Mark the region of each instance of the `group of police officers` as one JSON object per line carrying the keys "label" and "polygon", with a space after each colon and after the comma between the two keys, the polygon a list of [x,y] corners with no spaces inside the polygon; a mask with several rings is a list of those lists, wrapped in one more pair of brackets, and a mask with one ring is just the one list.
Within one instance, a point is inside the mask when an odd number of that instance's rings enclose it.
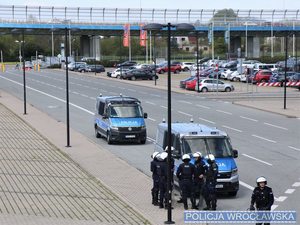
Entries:
{"label": "group of police officers", "polygon": [[[216,210],[217,204],[216,188],[218,171],[218,167],[216,163],[214,155],[208,154],[206,157],[207,165],[203,160],[201,152],[197,152],[192,155],[195,160],[194,164],[190,163],[191,158],[189,154],[183,154],[182,159],[183,163],[179,165],[176,173],[179,183],[181,198],[178,202],[184,204],[184,209],[188,210],[188,198],[190,198],[192,209],[199,209],[201,202],[201,195],[205,199],[206,207],[202,210]],[[166,152],[154,152],[151,156],[152,159],[150,168],[152,173],[153,182],[153,186],[151,190],[152,196],[152,204],[163,208],[167,206],[167,170],[168,172],[167,159],[168,153]],[[267,186],[267,181],[265,177],[259,177],[257,180],[257,186],[252,192],[250,210],[265,210],[269,211],[274,202],[273,190]],[[174,164],[174,160],[172,157],[171,164],[172,172],[171,181],[173,184]]]}
{"label": "group of police officers", "polygon": [[[183,154],[182,159],[183,163],[179,165],[176,174],[179,181],[179,185],[181,193],[181,198],[178,202],[183,203],[186,210],[188,209],[188,198],[190,198],[192,205],[192,209],[199,209],[201,197],[203,195],[207,206],[203,210],[216,210],[217,197],[216,196],[216,186],[218,170],[218,167],[215,161],[215,157],[210,153],[207,157],[208,167],[202,159],[202,154],[199,152],[195,152],[193,156],[195,160],[194,164],[190,163],[191,158],[189,154]],[[152,204],[157,205],[161,208],[166,207],[167,183],[167,159],[168,153],[166,152],[159,153],[155,151],[152,155],[151,167],[153,182],[153,187],[151,191],[152,195]],[[172,175],[171,180],[173,184],[174,161],[173,158],[171,164],[172,170]]]}

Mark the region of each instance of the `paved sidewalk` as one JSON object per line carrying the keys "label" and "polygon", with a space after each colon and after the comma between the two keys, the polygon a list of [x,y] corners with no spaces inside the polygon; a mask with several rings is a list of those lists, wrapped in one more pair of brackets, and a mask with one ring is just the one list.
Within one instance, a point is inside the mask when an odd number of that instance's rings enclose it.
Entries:
{"label": "paved sidewalk", "polygon": [[[113,224],[110,218],[113,217],[113,211],[117,210],[120,214],[124,216],[124,220],[118,222],[122,224],[134,224],[134,220],[138,224],[144,224],[148,221],[152,224],[156,225],[163,224],[167,217],[167,211],[152,205],[150,192],[152,185],[152,179],[107,150],[96,144],[92,140],[77,132],[71,129],[71,148],[65,147],[66,143],[66,128],[64,124],[53,119],[44,113],[29,105],[27,107],[28,115],[23,115],[23,103],[18,99],[2,91],[0,99],[0,102],[22,118],[26,122],[43,136],[56,146],[51,145],[58,152],[55,158],[58,162],[52,163],[46,161],[48,165],[44,168],[40,162],[35,164],[40,166],[33,171],[39,171],[39,175],[50,175],[54,177],[46,177],[48,184],[44,184],[46,189],[45,196],[53,194],[55,199],[57,199],[58,207],[76,206],[73,213],[68,211],[71,215],[70,217],[65,211],[62,212],[69,221],[71,217],[78,221],[81,216],[75,213],[81,213],[86,216],[86,219],[95,218],[94,214],[89,217],[87,213],[91,213],[95,213],[99,217],[104,213],[109,221]],[[92,177],[88,176],[84,171],[88,171],[89,174],[99,180],[100,189],[109,190],[115,194],[111,195],[115,196],[113,200],[115,204],[109,205],[110,194],[105,201],[97,198],[93,199],[94,196],[103,196],[101,192],[95,190],[97,185]],[[183,218],[184,212],[182,204],[178,204],[174,200],[173,219],[178,224],[184,224]],[[80,201],[82,196],[83,201],[87,201],[86,196],[94,205],[84,209],[89,212],[82,211],[81,205],[76,205],[77,199]],[[66,196],[62,196],[63,200],[58,200],[65,188],[75,188],[67,191]],[[30,221],[40,221],[41,214],[37,214],[36,219],[29,217],[25,217]],[[50,191],[52,186],[52,181],[59,185],[53,192]],[[101,205],[102,201],[106,204],[102,211],[96,212]],[[29,180],[32,182],[42,179],[42,176],[33,176],[35,180]],[[0,214],[0,224],[2,225],[1,220],[5,221],[7,217]],[[37,157],[38,160],[42,156],[31,153],[31,157]],[[62,223],[56,223],[46,222],[43,224],[64,224]],[[58,181],[68,183],[65,185],[60,185]],[[60,167],[60,173],[55,171]],[[48,222],[49,215],[45,213]],[[111,210],[111,217],[107,216]],[[76,166],[75,161],[82,169]],[[84,179],[89,185],[83,183]],[[27,165],[33,170],[33,166]],[[63,176],[56,179],[55,176]],[[52,207],[55,204],[48,204]],[[48,142],[43,139],[43,143]],[[129,221],[131,215],[133,219]],[[24,223],[14,223],[20,225]],[[66,173],[64,176],[59,174]],[[11,131],[12,136],[15,134]],[[39,184],[43,185],[44,181]],[[93,191],[88,188],[92,187]],[[14,196],[18,199],[18,195]],[[32,215],[25,211],[28,215]],[[8,222],[5,224],[12,224]],[[58,150],[59,148],[63,153]]]}
{"label": "paved sidewalk", "polygon": [[[150,224],[147,220],[131,207],[107,188],[99,181],[85,171],[69,157],[63,153],[24,121],[2,104],[0,104],[0,213],[0,224],[101,224]],[[46,120],[43,124],[47,125]]]}
{"label": "paved sidewalk", "polygon": [[282,115],[293,118],[300,118],[300,98],[296,99],[287,99],[286,108],[285,110],[283,107],[283,99],[276,99],[266,100],[268,99],[262,100],[255,100],[235,101],[233,102],[234,104],[253,108]]}

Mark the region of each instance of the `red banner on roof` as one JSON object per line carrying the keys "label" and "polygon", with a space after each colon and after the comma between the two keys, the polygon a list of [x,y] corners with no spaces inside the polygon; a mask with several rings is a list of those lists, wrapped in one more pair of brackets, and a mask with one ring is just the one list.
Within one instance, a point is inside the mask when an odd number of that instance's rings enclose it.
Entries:
{"label": "red banner on roof", "polygon": [[145,24],[140,24],[140,46],[146,46],[147,38],[147,31],[142,29],[144,25]]}

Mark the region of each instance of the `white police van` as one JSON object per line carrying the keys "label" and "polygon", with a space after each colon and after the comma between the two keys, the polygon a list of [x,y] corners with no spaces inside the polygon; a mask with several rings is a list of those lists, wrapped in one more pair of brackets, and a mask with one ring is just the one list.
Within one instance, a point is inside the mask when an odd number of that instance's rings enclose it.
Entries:
{"label": "white police van", "polygon": [[[201,152],[203,157],[209,154],[214,154],[219,170],[216,187],[218,192],[227,193],[232,196],[236,195],[239,189],[239,182],[238,169],[234,159],[238,157],[238,153],[237,150],[233,150],[229,136],[225,132],[221,131],[216,128],[207,126],[202,124],[190,123],[172,123],[171,128],[171,141],[174,149],[172,153],[175,163],[175,168],[174,173],[176,174],[178,167],[182,162],[181,158],[183,154],[191,154],[191,163],[195,163],[192,154],[196,152]],[[167,123],[159,123],[157,130],[155,147],[155,151],[161,152],[166,148],[168,141]]]}
{"label": "white police van", "polygon": [[96,110],[94,120],[95,136],[98,138],[103,137],[102,136],[106,138],[108,144],[112,144],[114,142],[138,142],[142,144],[145,144],[147,136],[146,130],[146,126],[144,118],[147,118],[147,113],[143,113],[141,103],[138,99],[130,97],[116,96],[104,96],[100,95],[96,100]]}

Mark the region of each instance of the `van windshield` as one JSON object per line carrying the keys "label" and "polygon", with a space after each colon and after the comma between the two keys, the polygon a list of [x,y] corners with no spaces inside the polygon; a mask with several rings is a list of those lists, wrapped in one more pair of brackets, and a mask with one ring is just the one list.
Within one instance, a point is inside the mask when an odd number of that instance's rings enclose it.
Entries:
{"label": "van windshield", "polygon": [[183,146],[184,152],[188,154],[190,153],[194,153],[198,151],[200,151],[201,152],[204,157],[208,154],[212,154],[217,158],[232,157],[232,147],[230,143],[229,138],[225,137],[212,137],[190,138],[187,137],[183,138]]}
{"label": "van windshield", "polygon": [[119,106],[110,106],[108,109],[108,113],[109,117],[116,118],[133,118],[142,117],[142,110],[140,106],[138,105],[121,105]]}

